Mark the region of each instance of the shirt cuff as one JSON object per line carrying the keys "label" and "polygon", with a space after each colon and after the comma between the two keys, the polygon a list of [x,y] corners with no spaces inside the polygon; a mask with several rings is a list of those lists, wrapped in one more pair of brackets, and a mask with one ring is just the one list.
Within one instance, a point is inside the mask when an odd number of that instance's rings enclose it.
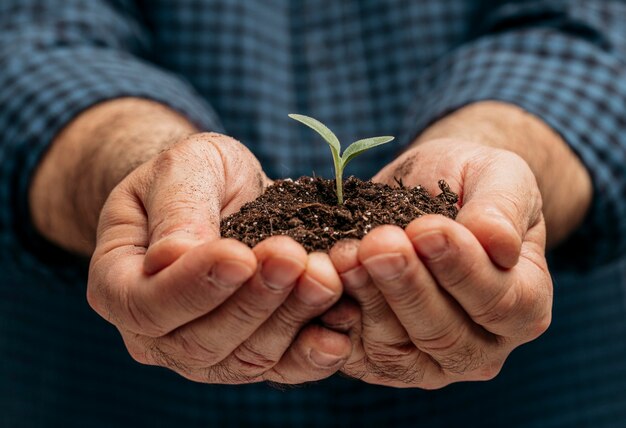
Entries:
{"label": "shirt cuff", "polygon": [[221,127],[215,111],[196,94],[191,86],[179,77],[144,62],[126,53],[103,48],[83,47],[34,52],[17,56],[0,75],[0,81],[5,99],[0,117],[2,136],[0,163],[0,207],[0,229],[3,248],[31,268],[39,265],[33,257],[62,270],[62,266],[75,264],[76,259],[47,243],[35,230],[30,219],[27,194],[32,176],[42,156],[57,134],[79,113],[100,102],[121,97],[135,97],[149,99],[163,104],[185,116],[200,129],[220,131]]}
{"label": "shirt cuff", "polygon": [[626,157],[624,134],[626,127],[626,82],[621,61],[610,53],[587,41],[547,29],[530,29],[486,37],[461,47],[435,64],[421,79],[417,97],[405,128],[404,140],[411,141],[433,122],[466,105],[485,100],[496,100],[516,105],[540,118],[563,138],[580,158],[592,177],[594,197],[583,224],[564,242],[548,255],[552,266],[559,268],[575,266],[582,269],[607,263],[624,251],[626,230]]}

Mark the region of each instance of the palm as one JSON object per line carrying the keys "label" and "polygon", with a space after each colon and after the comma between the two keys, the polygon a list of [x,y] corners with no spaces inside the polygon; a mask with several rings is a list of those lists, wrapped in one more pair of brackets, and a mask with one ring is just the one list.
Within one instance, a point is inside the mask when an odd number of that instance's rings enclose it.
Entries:
{"label": "palm", "polygon": [[462,142],[441,140],[425,143],[407,152],[380,172],[374,180],[388,182],[400,177],[406,185],[423,184],[432,192],[438,179],[444,178],[459,195],[462,205],[456,222],[439,216],[426,216],[411,223],[405,230],[390,225],[375,229],[360,242],[345,242],[332,249],[331,257],[342,278],[347,292],[357,300],[363,313],[361,339],[344,371],[370,382],[398,386],[440,387],[455,381],[485,379],[495,376],[510,352],[517,346],[536,337],[546,329],[550,319],[551,283],[544,256],[545,228],[540,209],[541,201],[533,175],[521,159],[507,152]]}
{"label": "palm", "polygon": [[88,289],[89,302],[95,310],[118,328],[131,355],[141,363],[165,366],[187,378],[207,383],[247,383],[268,380],[285,383],[299,383],[326,377],[338,370],[351,349],[347,335],[314,326],[303,328],[340,298],[341,284],[329,258],[324,254],[307,254],[300,244],[285,236],[272,237],[250,249],[241,242],[219,238],[219,219],[260,194],[268,181],[254,156],[238,142],[219,134],[198,134],[185,139],[135,170],[111,192],[100,217],[97,247],[91,262]]}

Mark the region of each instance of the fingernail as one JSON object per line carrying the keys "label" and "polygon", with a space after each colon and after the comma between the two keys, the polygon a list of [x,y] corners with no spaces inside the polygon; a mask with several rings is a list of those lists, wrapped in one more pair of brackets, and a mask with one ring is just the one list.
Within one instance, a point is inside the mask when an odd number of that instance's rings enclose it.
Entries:
{"label": "fingernail", "polygon": [[267,287],[276,290],[282,290],[294,283],[303,271],[304,267],[303,265],[290,258],[282,257],[275,257],[264,261],[261,268],[261,276],[264,283]]}
{"label": "fingernail", "polygon": [[315,349],[312,349],[309,354],[309,359],[317,366],[323,368],[328,368],[334,366],[342,360],[342,357],[334,355],[319,351]]}
{"label": "fingernail", "polygon": [[432,259],[439,257],[448,249],[448,242],[445,236],[439,232],[428,232],[423,234],[422,234],[413,239],[413,242],[419,254],[427,258]]}
{"label": "fingernail", "polygon": [[355,289],[359,288],[363,286],[367,283],[369,276],[367,272],[363,266],[358,266],[339,275],[345,287],[351,289]]}
{"label": "fingernail", "polygon": [[318,306],[328,302],[335,296],[335,293],[330,289],[324,286],[318,281],[307,275],[305,275],[300,282],[294,292],[300,300],[309,305],[314,306]]}
{"label": "fingernail", "polygon": [[388,254],[384,254],[371,257],[363,262],[363,263],[371,275],[376,279],[387,281],[398,279],[403,273],[407,265],[406,258],[400,253],[390,253]]}
{"label": "fingernail", "polygon": [[249,266],[241,262],[233,260],[226,260],[217,263],[213,268],[209,274],[211,281],[216,284],[223,287],[232,287],[240,285],[252,276],[252,271]]}

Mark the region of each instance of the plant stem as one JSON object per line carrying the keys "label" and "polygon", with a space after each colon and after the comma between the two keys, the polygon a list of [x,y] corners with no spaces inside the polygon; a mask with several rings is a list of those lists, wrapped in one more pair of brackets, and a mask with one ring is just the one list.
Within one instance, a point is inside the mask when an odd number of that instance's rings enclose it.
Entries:
{"label": "plant stem", "polygon": [[341,168],[335,168],[336,178],[336,192],[338,201],[338,205],[342,205],[343,203],[343,188],[342,184],[343,184]]}

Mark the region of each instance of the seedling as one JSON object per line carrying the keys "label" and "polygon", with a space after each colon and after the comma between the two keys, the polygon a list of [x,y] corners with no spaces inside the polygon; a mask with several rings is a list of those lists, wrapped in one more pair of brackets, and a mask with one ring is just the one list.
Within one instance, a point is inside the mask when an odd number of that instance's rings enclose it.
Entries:
{"label": "seedling", "polygon": [[391,136],[385,136],[375,137],[359,140],[348,146],[345,151],[341,155],[341,145],[335,134],[327,127],[316,119],[307,116],[296,114],[288,114],[289,117],[302,123],[314,130],[323,137],[330,147],[334,164],[336,187],[336,193],[339,205],[343,205],[343,173],[346,166],[349,162],[357,156],[374,147],[391,141],[395,138]]}

